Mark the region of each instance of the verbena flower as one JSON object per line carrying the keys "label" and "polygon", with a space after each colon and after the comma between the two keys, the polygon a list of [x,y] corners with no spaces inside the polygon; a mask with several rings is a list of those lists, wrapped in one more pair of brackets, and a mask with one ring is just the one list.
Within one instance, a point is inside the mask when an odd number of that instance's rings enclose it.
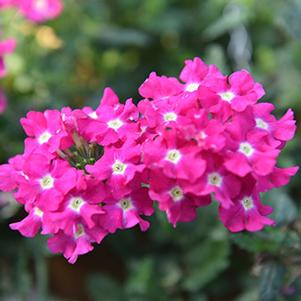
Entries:
{"label": "verbena flower", "polygon": [[34,23],[38,23],[53,19],[59,16],[63,9],[63,2],[60,0],[0,0],[0,10],[13,7],[19,12],[27,19]]}
{"label": "verbena flower", "polygon": [[33,237],[39,232],[49,236],[48,245],[52,251],[61,253],[73,264],[79,255],[92,251],[94,243],[100,243],[106,236],[138,225],[145,232],[151,224],[145,217],[153,214],[155,201],[160,209],[165,212],[168,220],[174,227],[180,222],[188,222],[195,219],[198,208],[209,205],[213,200],[218,202],[220,221],[231,231],[258,231],[275,223],[268,217],[273,208],[260,202],[260,193],[285,185],[297,171],[298,167],[279,168],[276,161],[284,146],[294,135],[296,128],[292,110],[288,110],[282,118],[278,119],[272,114],[274,106],[268,103],[257,103],[264,93],[262,86],[254,81],[250,74],[244,70],[225,77],[214,65],[208,66],[199,58],[186,61],[179,79],[151,74],[139,89],[142,99],[136,107],[130,98],[122,104],[111,88],[106,88],[98,108],[50,110],[43,112],[30,112],[20,120],[26,134],[24,153],[13,158],[6,164],[0,165],[0,190],[13,192],[15,197],[28,214],[22,221],[11,224],[11,228],[20,231],[24,236]]}

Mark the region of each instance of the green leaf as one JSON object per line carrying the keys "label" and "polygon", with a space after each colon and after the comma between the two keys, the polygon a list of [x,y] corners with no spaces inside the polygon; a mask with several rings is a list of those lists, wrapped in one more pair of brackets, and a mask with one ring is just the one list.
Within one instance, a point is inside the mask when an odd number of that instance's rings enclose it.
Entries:
{"label": "green leaf", "polygon": [[144,294],[147,292],[152,279],[153,278],[154,264],[153,260],[150,258],[146,258],[142,260],[138,260],[132,263],[132,267],[131,268],[132,270],[130,274],[129,279],[126,285],[126,289],[127,293],[132,294]]}
{"label": "green leaf", "polygon": [[91,297],[94,301],[104,301],[102,300],[118,301],[123,300],[123,288],[115,281],[109,277],[104,275],[98,274],[92,274],[88,279],[88,284],[87,282],[89,292]]}
{"label": "green leaf", "polygon": [[300,43],[301,41],[301,2],[298,0],[287,0],[285,4],[285,6],[283,6],[283,10],[281,10],[280,19],[280,24],[282,24],[284,29],[293,37],[297,39]]}
{"label": "green leaf", "polygon": [[270,262],[265,264],[262,268],[260,280],[259,279],[260,283],[259,291],[260,301],[276,301],[280,291],[283,285],[284,275],[285,271],[284,267],[275,262]]}
{"label": "green leaf", "polygon": [[295,204],[288,194],[285,191],[277,189],[279,190],[274,190],[266,194],[263,199],[267,199],[270,201],[271,205],[274,209],[273,213],[270,217],[275,220],[278,226],[287,224],[294,220],[297,216],[298,213],[297,208]]}
{"label": "green leaf", "polygon": [[187,263],[186,267],[188,270],[187,275],[184,276],[183,283],[183,288],[190,291],[197,291],[199,290],[216,277],[227,267],[229,263],[228,259],[229,251],[229,244],[227,240],[210,240],[208,239],[200,243],[191,250],[187,255],[185,259]]}
{"label": "green leaf", "polygon": [[207,40],[211,40],[217,38],[222,35],[230,31],[236,27],[243,24],[247,23],[251,16],[250,15],[250,11],[241,6],[234,6],[230,9],[226,10],[223,15],[206,28],[203,35]]}

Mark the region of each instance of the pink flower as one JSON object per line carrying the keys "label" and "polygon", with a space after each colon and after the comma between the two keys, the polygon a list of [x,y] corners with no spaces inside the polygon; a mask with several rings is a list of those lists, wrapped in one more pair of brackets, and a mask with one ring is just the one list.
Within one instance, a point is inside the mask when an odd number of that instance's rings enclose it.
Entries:
{"label": "pink flower", "polygon": [[299,167],[295,166],[295,167],[282,168],[274,167],[273,171],[269,174],[266,176],[258,177],[258,183],[257,190],[260,192],[265,192],[274,188],[277,188],[288,184],[290,180],[291,177],[295,175],[298,171]]}
{"label": "pink flower", "polygon": [[143,148],[145,164],[151,168],[160,168],[167,177],[188,180],[193,182],[203,175],[206,167],[206,162],[199,153],[200,150],[194,141],[187,141],[180,136],[179,132],[171,130],[166,130],[163,134],[145,142]]}
{"label": "pink flower", "polygon": [[14,6],[17,0],[0,0],[0,10],[3,9],[4,9]]}
{"label": "pink flower", "polygon": [[19,184],[19,188],[16,197],[24,201],[31,206],[36,206],[43,211],[51,211],[56,210],[60,207],[65,196],[72,189],[77,186],[80,173],[73,168],[66,162],[60,159],[52,160],[51,157],[36,153],[31,153],[26,159],[24,163],[23,170],[25,177],[23,181]]}
{"label": "pink flower", "polygon": [[131,143],[128,143],[119,148],[111,147],[106,147],[104,150],[104,155],[93,165],[87,165],[86,170],[93,176],[99,180],[103,181],[107,181],[107,183],[112,190],[113,195],[118,198],[119,196],[129,192],[127,184],[134,179],[135,175],[140,173],[144,170],[145,166],[141,162],[141,149],[140,145],[136,145]]}
{"label": "pink flower", "polygon": [[146,126],[150,129],[155,129],[157,133],[161,132],[166,127],[182,126],[191,122],[191,116],[193,113],[198,111],[198,104],[196,100],[190,101],[187,99],[184,101],[180,101],[178,97],[171,97],[167,99],[162,99],[154,101],[150,101],[146,99],[139,102],[138,106],[139,112],[143,116],[140,121],[142,126]]}
{"label": "pink flower", "polygon": [[236,115],[232,123],[228,126],[226,130],[229,135],[228,138],[228,144],[229,150],[227,153],[227,158],[225,162],[225,167],[230,171],[242,177],[246,176],[248,173],[252,172],[260,176],[265,176],[272,172],[273,169],[276,164],[276,159],[279,153],[279,151],[269,144],[269,141],[266,133],[255,128],[255,122],[252,116],[252,111],[248,111],[243,114]]}
{"label": "pink flower", "polygon": [[221,220],[225,226],[232,232],[237,232],[245,230],[253,232],[262,230],[265,225],[271,226],[275,224],[274,221],[267,217],[266,216],[272,213],[272,207],[264,205],[260,203],[259,196],[254,190],[255,180],[249,177],[248,177],[243,180],[243,187],[238,197],[233,200],[233,205],[227,209],[221,206],[219,208],[219,215]]}
{"label": "pink flower", "polygon": [[217,94],[221,98],[218,104],[212,108],[212,111],[225,120],[232,114],[232,110],[239,112],[243,112],[248,106],[253,105],[262,97],[265,93],[261,84],[255,82],[251,76],[246,70],[235,72],[228,77],[222,80],[218,80],[213,82],[208,87]]}
{"label": "pink flower", "polygon": [[32,111],[28,113],[26,118],[21,118],[21,123],[26,133],[30,138],[27,138],[26,141],[27,149],[34,150],[40,147],[43,147],[53,153],[60,149],[63,150],[71,146],[73,143],[72,139],[69,135],[64,127],[62,117],[60,112],[56,110],[46,110],[44,113]]}
{"label": "pink flower", "polygon": [[185,60],[185,66],[181,72],[180,77],[181,80],[186,83],[185,88],[185,92],[193,92],[198,90],[201,85],[205,86],[208,81],[210,82],[215,80],[224,78],[224,77],[215,65],[207,66],[201,59],[196,57],[192,60]]}
{"label": "pink flower", "polygon": [[[259,103],[254,106],[254,112],[256,123],[256,128],[260,129],[269,133],[273,139],[280,140],[278,141],[284,142],[288,141],[292,139],[295,133],[296,129],[296,122],[294,119],[294,113],[290,108],[286,113],[281,119],[277,120],[271,113],[275,108],[271,103]],[[282,144],[282,148],[283,146],[286,144]]]}
{"label": "pink flower", "polygon": [[140,87],[139,90],[140,95],[145,98],[152,99],[167,99],[172,96],[176,95],[182,92],[183,88],[182,84],[180,84],[176,78],[171,78],[164,76],[159,77],[155,72],[152,72],[149,76]]}
{"label": "pink flower", "polygon": [[73,235],[73,229],[76,224],[85,224],[88,229],[94,228],[97,224],[96,220],[98,216],[104,215],[106,212],[101,206],[101,204],[105,199],[107,195],[106,186],[102,183],[97,182],[90,179],[86,179],[86,184],[79,188],[73,188],[65,197],[59,209],[55,211],[45,212],[43,229],[42,234],[47,234],[56,233],[61,230],[68,235]]}
{"label": "pink flower", "polygon": [[[107,89],[105,94],[98,108],[94,111],[87,108],[84,110],[86,115],[87,116],[79,116],[78,124],[81,129],[80,133],[88,140],[103,145],[109,145],[118,142],[123,142],[130,136],[134,139],[138,137],[138,127],[136,122],[138,118],[138,111],[135,105],[133,104],[131,99],[127,100],[125,105],[119,103],[118,98],[112,90]],[[110,103],[109,97],[112,99]],[[117,100],[117,103],[114,101]]]}
{"label": "pink flower", "polygon": [[108,233],[100,228],[87,229],[83,224],[78,224],[73,227],[73,234],[72,236],[64,234],[62,231],[58,232],[48,239],[48,246],[50,250],[54,253],[63,253],[64,257],[68,259],[69,263],[75,263],[79,255],[85,254],[93,250],[92,242],[100,243]]}
{"label": "pink flower", "polygon": [[50,235],[48,246],[52,252],[61,253],[73,264],[80,255],[92,251],[94,243],[100,243],[107,234],[131,228],[137,225],[145,232],[151,225],[144,217],[154,214],[153,202],[157,202],[159,209],[166,213],[168,221],[175,227],[177,223],[195,220],[197,208],[210,205],[212,195],[219,203],[219,217],[226,228],[233,232],[244,231],[258,231],[275,223],[267,216],[272,212],[272,208],[261,203],[259,194],[287,184],[292,176],[296,174],[298,167],[278,168],[277,163],[278,155],[288,141],[293,138],[296,128],[293,112],[289,109],[279,121],[272,113],[274,106],[267,103],[256,104],[264,92],[262,86],[254,81],[247,71],[243,70],[226,77],[214,66],[208,66],[197,57],[193,61],[187,60],[180,76],[184,84],[173,78],[151,74],[138,90],[144,98],[137,107],[130,98],[122,105],[114,91],[107,87],[96,111],[89,107],[73,110],[67,107],[60,111],[48,110],[43,113],[30,112],[20,121],[28,137],[25,141],[24,153],[9,160],[8,164],[0,165],[0,189],[7,192],[13,191],[16,201],[23,205],[27,215],[22,221],[11,224],[11,228],[28,237],[34,237],[39,231],[43,235]]}
{"label": "pink flower", "polygon": [[208,196],[213,193],[216,200],[220,202],[221,206],[225,208],[229,208],[233,204],[232,200],[240,193],[241,187],[241,179],[224,168],[224,157],[217,155],[212,155],[208,153],[203,155],[207,163],[207,167],[205,172],[203,176],[195,183],[189,183],[189,185],[186,184],[186,191],[194,194],[200,196]]}
{"label": "pink flower", "polygon": [[0,78],[4,77],[7,73],[4,62],[4,56],[11,53],[15,50],[16,45],[16,41],[13,39],[8,39],[0,41]]}
{"label": "pink flower", "polygon": [[103,227],[111,233],[113,233],[118,229],[126,229],[134,227],[135,225],[139,225],[142,231],[146,231],[150,226],[149,222],[142,219],[140,215],[144,215],[148,216],[152,215],[154,211],[153,206],[153,201],[149,198],[148,193],[148,189],[144,187],[141,187],[141,183],[139,178],[131,182],[129,185],[131,188],[131,192],[120,197],[121,198],[108,197],[104,202],[103,209],[108,213],[100,217],[100,222]]}
{"label": "pink flower", "polygon": [[32,207],[27,217],[25,217],[22,221],[15,223],[10,224],[10,228],[13,230],[18,230],[23,236],[28,237],[34,237],[39,231],[42,225],[43,213],[38,207]]}
{"label": "pink flower", "polygon": [[175,227],[178,222],[188,222],[194,220],[196,217],[196,208],[201,206],[205,206],[210,204],[211,200],[209,196],[201,196],[195,195],[189,191],[187,192],[185,187],[187,182],[182,180],[171,179],[164,175],[158,169],[151,172],[150,179],[150,185],[149,194],[152,199],[157,201],[159,205],[159,209],[166,212],[169,222]]}
{"label": "pink flower", "polygon": [[58,17],[61,13],[63,9],[63,4],[61,0],[16,0],[16,3],[17,7],[25,17],[31,21],[39,23],[39,22],[43,22]]}

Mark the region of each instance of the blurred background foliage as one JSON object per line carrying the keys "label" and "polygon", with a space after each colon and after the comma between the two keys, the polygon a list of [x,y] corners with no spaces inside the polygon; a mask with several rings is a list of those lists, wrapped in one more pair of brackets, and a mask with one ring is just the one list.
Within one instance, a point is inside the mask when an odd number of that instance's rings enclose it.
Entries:
{"label": "blurred background foliage", "polygon": [[[30,24],[14,11],[1,11],[0,20],[3,37],[13,36],[18,40],[17,52],[6,58],[10,75],[0,82],[9,97],[9,106],[5,114],[0,116],[0,161],[4,162],[11,156],[22,151],[24,135],[17,121],[29,110],[42,110],[46,108],[76,107],[86,105],[96,106],[105,86],[112,86],[123,100],[131,96],[138,102],[137,89],[151,71],[173,76],[178,75],[185,59],[200,56],[207,63],[214,63],[225,72],[246,68],[265,86],[267,92],[264,100],[275,102],[278,117],[290,106],[295,110],[297,120],[301,120],[301,0],[116,0],[65,0],[65,10],[58,19],[39,25]],[[160,212],[151,218],[152,228],[145,234],[141,234],[138,229],[121,232],[109,237],[90,254],[81,257],[75,265],[71,266],[61,257],[49,255],[44,238],[26,239],[8,229],[9,223],[23,217],[24,213],[17,208],[9,194],[1,194],[0,277],[0,300],[15,301],[23,300],[144,301],[266,301],[301,300],[301,215],[299,201],[301,194],[301,178],[297,175],[287,187],[267,194],[263,197],[274,205],[275,211],[273,215],[278,225],[255,234],[229,234],[218,220],[214,206],[200,210],[198,219],[193,223],[181,224],[174,230]],[[300,131],[295,140],[287,146],[280,159],[280,166],[300,164]]]}

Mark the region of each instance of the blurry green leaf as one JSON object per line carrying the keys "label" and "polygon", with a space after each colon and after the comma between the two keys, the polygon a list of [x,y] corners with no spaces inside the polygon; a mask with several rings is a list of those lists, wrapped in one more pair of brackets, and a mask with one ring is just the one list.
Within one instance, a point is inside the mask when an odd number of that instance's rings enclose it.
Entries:
{"label": "blurry green leaf", "polygon": [[127,293],[132,294],[144,294],[147,292],[153,276],[154,268],[154,264],[152,259],[150,258],[144,258],[146,259],[136,261],[132,263],[132,271],[131,271],[129,279],[126,285],[126,289]]}
{"label": "blurry green leaf", "polygon": [[206,63],[209,64],[213,64],[217,66],[223,73],[228,73],[229,71],[229,69],[227,65],[226,58],[223,48],[220,45],[216,44],[212,44],[211,46],[206,49]]}
{"label": "blurry green leaf", "polygon": [[88,286],[89,292],[91,296],[94,301],[104,301],[102,300],[118,301],[123,300],[123,290],[121,286],[112,279],[109,277],[104,275],[98,274],[94,274],[89,276],[88,282]]}
{"label": "blurry green leaf", "polygon": [[266,228],[260,232],[252,233],[245,232],[243,233],[235,233],[230,236],[233,242],[234,242],[243,249],[252,252],[269,252],[274,253],[278,251],[283,247],[283,243],[287,237],[287,233],[281,232],[277,229],[273,228]]}
{"label": "blurry green leaf", "polygon": [[245,9],[241,6],[233,5],[226,10],[222,16],[213,23],[206,28],[203,34],[204,36],[207,40],[211,40],[216,38],[228,32],[238,26],[242,24],[244,24],[249,20],[250,16],[250,11]]}
{"label": "blurry green leaf", "polygon": [[256,290],[253,290],[245,292],[236,299],[234,300],[237,301],[254,301],[258,299],[258,291]]}
{"label": "blurry green leaf", "polygon": [[184,277],[182,287],[190,291],[195,291],[199,290],[216,277],[221,272],[228,266],[229,245],[227,240],[216,240],[216,241],[208,239],[201,242],[196,246],[190,250],[185,258],[185,261],[187,265],[187,273]]}
{"label": "blurry green leaf", "polygon": [[298,0],[287,0],[283,8],[280,12],[280,21],[284,28],[292,37],[296,38],[300,43],[301,41],[301,2]]}
{"label": "blurry green leaf", "polygon": [[270,204],[273,208],[274,210],[272,216],[271,214],[271,218],[275,220],[278,226],[290,223],[292,221],[296,218],[298,213],[297,208],[295,204],[288,194],[285,191],[277,189],[279,190],[274,190],[265,194],[263,198],[268,200],[267,204]]}
{"label": "blurry green leaf", "polygon": [[126,46],[130,45],[142,47],[146,47],[149,44],[150,40],[149,36],[143,32],[140,31],[136,29],[108,26],[104,26],[101,31],[99,38],[102,41],[111,45],[120,46]]}
{"label": "blurry green leaf", "polygon": [[259,289],[260,301],[276,301],[281,288],[282,288],[282,284],[284,277],[284,273],[285,271],[283,267],[275,262],[270,262],[265,264],[262,268],[260,279],[260,285]]}

